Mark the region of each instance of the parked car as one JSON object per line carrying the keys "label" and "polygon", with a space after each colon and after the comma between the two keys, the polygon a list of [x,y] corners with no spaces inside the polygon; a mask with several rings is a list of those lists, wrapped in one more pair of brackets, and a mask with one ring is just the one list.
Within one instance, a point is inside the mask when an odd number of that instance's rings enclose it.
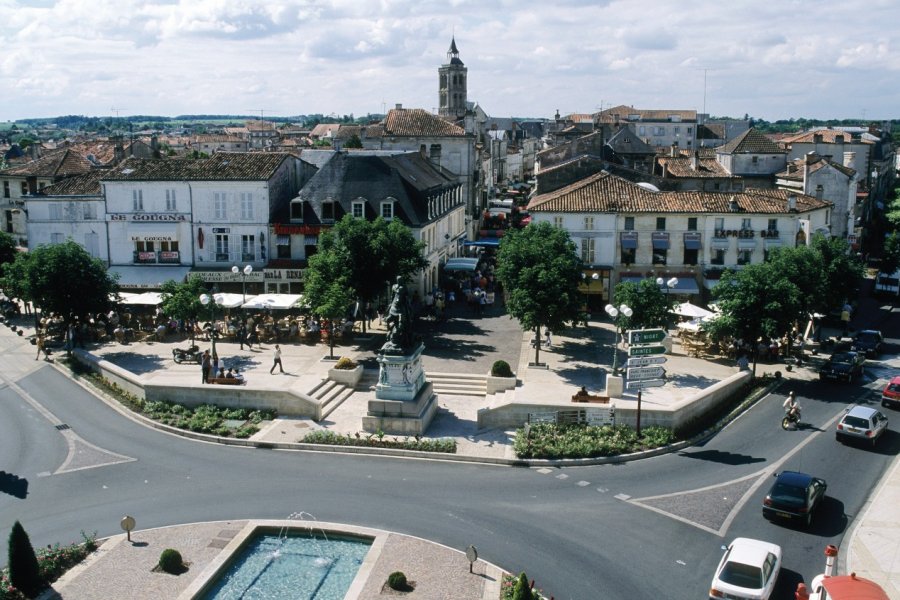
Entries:
{"label": "parked car", "polygon": [[814,511],[824,497],[827,487],[825,480],[804,473],[791,471],[786,471],[775,475],[776,480],[769,491],[764,501],[762,511],[765,518],[770,519],[781,518],[791,520],[799,520],[808,527],[812,520]]}
{"label": "parked car", "polygon": [[711,584],[709,595],[710,599],[739,598],[753,600],[769,600],[782,566],[782,551],[779,545],[748,538],[735,538],[727,548],[719,564]]}
{"label": "parked car", "polygon": [[864,440],[869,442],[874,447],[880,437],[888,427],[888,418],[878,410],[866,406],[854,405],[838,422],[836,428],[836,438],[839,442],[851,439]]}
{"label": "parked car", "polygon": [[882,406],[888,408],[896,408],[900,407],[900,376],[894,376],[885,387],[882,393]]}
{"label": "parked car", "polygon": [[851,384],[855,377],[863,376],[863,365],[865,361],[865,354],[858,352],[850,351],[848,352],[836,352],[825,362],[819,370],[819,376],[821,380],[830,379],[837,379],[846,381]]}
{"label": "parked car", "polygon": [[877,357],[881,352],[883,337],[881,332],[877,330],[861,330],[854,336],[851,347],[852,350],[865,354],[866,356]]}

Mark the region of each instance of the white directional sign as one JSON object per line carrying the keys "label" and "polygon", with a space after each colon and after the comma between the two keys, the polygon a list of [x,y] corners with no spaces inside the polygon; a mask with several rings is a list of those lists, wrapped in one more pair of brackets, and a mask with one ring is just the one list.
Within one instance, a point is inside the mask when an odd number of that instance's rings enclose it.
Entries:
{"label": "white directional sign", "polygon": [[628,381],[625,386],[629,389],[640,389],[652,387],[660,387],[665,385],[666,381],[661,379],[653,379],[649,380]]}
{"label": "white directional sign", "polygon": [[663,356],[650,356],[648,357],[632,357],[627,360],[627,367],[639,367],[666,364],[667,358]]}
{"label": "white directional sign", "polygon": [[664,368],[660,366],[649,366],[647,367],[632,367],[627,369],[627,378],[630,380],[647,380],[660,378],[664,376],[666,372]]}

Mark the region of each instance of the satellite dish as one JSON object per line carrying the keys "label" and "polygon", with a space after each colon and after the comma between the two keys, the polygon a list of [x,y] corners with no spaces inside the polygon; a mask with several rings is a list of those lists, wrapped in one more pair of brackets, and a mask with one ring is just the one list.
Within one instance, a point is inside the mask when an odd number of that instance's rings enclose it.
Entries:
{"label": "satellite dish", "polygon": [[650,183],[646,182],[640,182],[636,184],[638,185],[638,186],[653,192],[659,192],[660,190],[654,185]]}

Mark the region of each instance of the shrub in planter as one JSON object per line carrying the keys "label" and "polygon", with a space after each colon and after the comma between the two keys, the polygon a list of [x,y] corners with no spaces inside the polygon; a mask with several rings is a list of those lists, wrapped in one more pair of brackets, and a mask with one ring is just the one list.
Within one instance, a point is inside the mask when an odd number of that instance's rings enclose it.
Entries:
{"label": "shrub in planter", "polygon": [[389,588],[399,591],[406,591],[410,588],[406,577],[404,573],[399,571],[391,573],[388,577],[387,581]]}
{"label": "shrub in planter", "polygon": [[159,567],[165,572],[173,574],[180,574],[183,570],[183,561],[181,553],[174,549],[168,548],[163,550],[159,559]]}
{"label": "shrub in planter", "polygon": [[498,360],[493,363],[491,371],[491,375],[495,377],[513,377],[510,365],[506,361]]}
{"label": "shrub in planter", "polygon": [[342,370],[351,370],[356,369],[357,365],[355,361],[348,357],[341,357],[337,362],[334,367],[335,369]]}
{"label": "shrub in planter", "polygon": [[37,596],[38,592],[45,586],[40,576],[40,571],[37,558],[28,535],[20,523],[16,521],[11,530],[8,542],[8,566],[10,582],[26,596],[30,598]]}

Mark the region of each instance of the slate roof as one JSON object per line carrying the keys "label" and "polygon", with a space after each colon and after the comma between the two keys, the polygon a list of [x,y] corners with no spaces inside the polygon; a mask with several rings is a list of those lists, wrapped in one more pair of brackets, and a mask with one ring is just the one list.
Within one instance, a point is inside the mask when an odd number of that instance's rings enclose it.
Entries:
{"label": "slate roof", "polygon": [[[809,163],[809,173],[813,173],[829,165],[850,178],[856,174],[856,170],[834,161],[821,156],[815,155],[814,160]],[[803,181],[803,168],[806,161],[806,157],[802,157],[788,163],[786,170],[776,174],[778,178],[795,181]]]}
{"label": "slate roof", "polygon": [[806,195],[784,190],[767,190],[750,188],[742,192],[721,192],[675,191],[654,192],[604,171],[557,190],[536,196],[530,201],[527,208],[528,212],[621,213],[723,213],[735,214],[731,204],[735,202],[739,213],[756,214],[788,214],[788,196],[796,196],[796,211],[801,212],[832,206],[830,202]]}
{"label": "slate roof", "polygon": [[605,109],[597,114],[601,122],[608,123],[615,122],[617,114],[620,122],[629,120],[629,115],[640,115],[639,121],[648,122],[669,122],[671,116],[677,116],[683,121],[696,121],[697,115],[696,110],[658,110],[638,109],[624,105],[617,106]]}
{"label": "slate roof", "polygon": [[725,124],[697,124],[696,138],[699,140],[722,140],[725,136]]}
{"label": "slate roof", "polygon": [[92,169],[92,164],[78,152],[70,149],[66,149],[53,152],[32,161],[11,167],[0,171],[1,176],[60,178],[84,173]]}
{"label": "slate roof", "polygon": [[276,170],[290,155],[286,153],[241,153],[221,152],[210,158],[194,160],[182,159],[154,160],[129,159],[117,167],[109,171],[103,181],[166,181],[177,180],[208,181],[252,181],[269,180]]}
{"label": "slate roof", "polygon": [[102,196],[102,190],[100,182],[108,173],[107,169],[96,168],[86,173],[79,175],[66,178],[58,182],[43,188],[38,192],[38,196]]}
{"label": "slate roof", "polygon": [[656,152],[654,147],[644,142],[630,126],[626,126],[619,129],[610,139],[607,144],[612,150],[621,155],[652,155]]}
{"label": "slate roof", "polygon": [[668,176],[679,178],[712,178],[733,177],[714,157],[704,156],[700,156],[697,161],[698,165],[697,169],[693,168],[692,156],[680,156],[676,157],[664,156],[659,156],[656,160],[660,166],[665,166]]}
{"label": "slate roof", "polygon": [[466,137],[465,130],[459,126],[444,120],[423,109],[412,109],[396,108],[389,111],[383,122],[385,136],[419,136],[442,137]]}
{"label": "slate roof", "polygon": [[754,128],[750,128],[721,147],[717,151],[723,154],[784,154],[787,152],[783,148],[766,136]]}
{"label": "slate roof", "polygon": [[829,129],[820,129],[804,132],[791,136],[783,138],[782,142],[786,144],[797,143],[814,143],[814,137],[818,135],[822,136],[822,143],[837,143],[837,137],[842,136],[845,143],[872,143],[872,140],[862,139],[852,140],[852,133],[844,130],[827,128]]}

